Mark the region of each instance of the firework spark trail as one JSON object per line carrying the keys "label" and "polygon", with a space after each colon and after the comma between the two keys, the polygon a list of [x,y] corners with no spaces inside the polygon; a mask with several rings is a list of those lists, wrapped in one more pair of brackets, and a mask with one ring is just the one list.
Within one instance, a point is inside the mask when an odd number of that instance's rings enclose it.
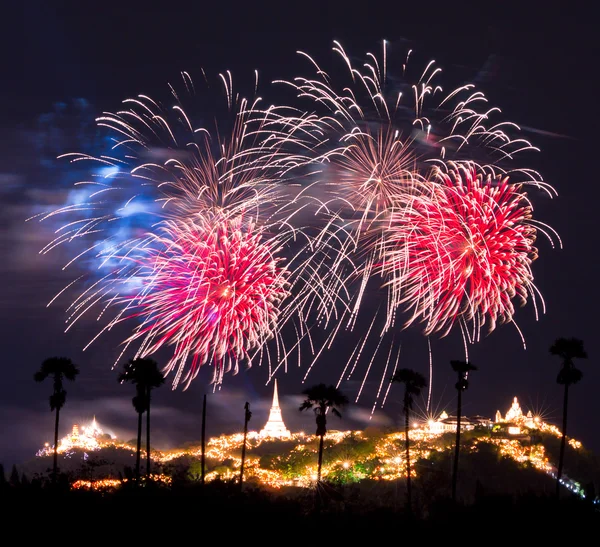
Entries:
{"label": "firework spark trail", "polygon": [[[99,116],[97,124],[115,135],[111,152],[96,157],[86,153],[64,154],[73,164],[94,164],[90,180],[81,181],[77,200],[35,218],[50,221],[67,218],[42,253],[67,245],[75,251],[63,269],[85,264],[97,270],[92,280],[79,278],[61,291],[61,295],[83,286],[68,307],[67,330],[97,309],[106,324],[89,343],[125,320],[138,321],[119,358],[134,343],[136,354],[144,357],[167,347],[173,350],[165,370],[175,373],[174,385],[191,382],[205,362],[215,364],[214,383],[222,382],[225,371],[237,371],[240,363],[267,360],[270,376],[296,351],[301,364],[300,344],[306,342],[313,357],[304,379],[326,347],[329,351],[339,333],[357,328],[358,318],[374,308],[366,335],[358,337],[348,378],[354,374],[370,335],[378,338],[376,353],[404,314],[410,315],[403,327],[423,322],[426,334],[446,335],[458,323],[465,345],[479,340],[481,327],[515,321],[513,299],[544,302],[532,279],[533,243],[538,232],[560,241],[552,229],[534,219],[526,188],[535,188],[556,195],[537,171],[517,165],[514,160],[525,151],[538,150],[526,140],[509,136],[520,128],[512,122],[493,121],[501,112],[469,83],[446,93],[437,82],[442,72],[433,60],[411,80],[406,57],[398,82],[384,42],[383,61],[369,52],[360,67],[336,41],[333,49],[341,59],[344,75],[330,75],[308,54],[300,52],[317,74],[282,82],[294,91],[299,106],[263,106],[260,97],[248,100],[235,91],[230,71],[219,75],[228,111],[210,110],[214,124],[196,124],[181,95],[169,85],[175,103],[170,109],[144,94],[124,101],[124,110]],[[329,331],[322,346],[316,348],[312,333],[315,324]],[[188,94],[198,93],[190,75],[181,73]],[[373,289],[383,292],[384,305],[371,307]],[[281,328],[291,323],[296,337],[290,344]],[[375,361],[372,353],[360,389],[359,396]],[[384,375],[391,366],[393,340],[384,367]],[[387,399],[381,383],[376,398]],[[255,70],[254,93],[258,88],[258,74]],[[460,250],[471,249],[470,259]]]}
{"label": "firework spark trail", "polygon": [[[298,136],[294,168],[313,166],[311,191],[322,200],[325,215],[331,219],[324,230],[344,229],[339,239],[343,255],[351,260],[337,262],[340,269],[352,263],[352,271],[338,274],[351,297],[348,307],[353,311],[342,315],[352,331],[364,306],[366,291],[385,289],[387,302],[379,331],[368,318],[369,332],[380,338],[393,331],[399,316],[411,315],[401,328],[423,321],[426,334],[445,335],[458,323],[466,346],[479,340],[481,328],[486,322],[490,331],[499,323],[515,323],[513,298],[524,302],[529,297],[538,313],[536,300],[544,301],[534,284],[531,264],[537,255],[533,245],[537,232],[545,234],[552,245],[561,238],[548,226],[532,219],[532,207],[525,189],[538,190],[553,198],[557,193],[536,171],[517,162],[525,151],[540,150],[518,135],[519,125],[501,119],[501,109],[489,105],[486,96],[469,83],[446,93],[438,83],[442,71],[433,60],[411,79],[408,55],[397,78],[384,40],[382,60],[368,52],[363,63],[356,62],[337,41],[332,48],[341,61],[342,71],[326,71],[309,53],[297,52],[309,62],[315,76],[299,76],[290,81],[276,80],[294,91],[299,104],[307,104],[306,110],[271,111],[271,122]],[[481,259],[462,264],[463,274],[459,274],[460,263],[444,245],[456,245],[459,232],[473,238],[472,230],[481,231],[477,243]],[[461,173],[474,168],[483,181],[503,179],[502,190],[484,182],[462,181],[448,174],[452,169]],[[356,369],[356,355],[366,342],[362,336],[352,357]],[[428,338],[430,378],[432,357]],[[370,359],[364,378],[371,368]]]}
{"label": "firework spark trail", "polygon": [[537,185],[551,195],[556,193],[533,169],[502,166],[502,162],[526,150],[538,150],[525,140],[511,138],[506,131],[519,128],[512,122],[492,122],[490,118],[501,112],[497,107],[489,108],[485,96],[472,85],[464,85],[446,94],[436,82],[442,71],[433,61],[429,62],[418,78],[399,83],[385,81],[390,68],[384,40],[383,63],[372,53],[367,53],[367,62],[357,69],[339,42],[334,42],[333,50],[341,57],[350,77],[349,82],[338,81],[325,72],[310,55],[300,52],[318,72],[315,78],[298,77],[291,81],[275,81],[291,87],[299,98],[312,104],[317,113],[283,119],[301,132],[307,144],[306,162],[323,166],[321,186],[332,197],[326,203],[333,216],[352,226],[354,252],[375,252],[381,245],[381,234],[400,198],[420,192],[421,186],[429,181],[446,159],[481,161],[481,170],[494,166],[497,172],[510,176],[512,182]]}
{"label": "firework spark trail", "polygon": [[173,355],[166,366],[168,372],[176,370],[175,378],[181,378],[188,356],[192,356],[189,368],[182,380],[187,386],[197,374],[200,367],[209,361],[214,364],[217,384],[222,381],[224,373],[232,369],[237,370],[239,361],[248,360],[249,351],[263,344],[275,334],[280,302],[286,298],[289,273],[275,257],[281,249],[272,247],[273,239],[263,239],[259,230],[250,225],[243,229],[241,219],[229,220],[199,217],[195,220],[178,224],[169,221],[164,223],[156,240],[146,247],[141,267],[150,271],[139,273],[143,286],[137,294],[122,299],[130,311],[120,321],[139,317],[141,322],[125,343],[143,339],[138,354],[143,355],[155,354],[164,344],[174,346]]}
{"label": "firework spark trail", "polygon": [[533,221],[531,204],[521,185],[509,183],[506,177],[501,179],[479,173],[474,165],[448,163],[449,173],[439,172],[431,192],[427,192],[424,199],[413,199],[397,221],[392,214],[389,231],[388,257],[382,269],[401,274],[390,281],[399,285],[396,292],[400,297],[398,304],[411,313],[406,325],[419,321],[425,323],[424,334],[447,335],[457,320],[470,325],[476,334],[485,324],[491,332],[497,325],[512,321],[515,312],[514,299],[525,305],[529,297],[535,298],[540,294],[534,288],[531,264],[538,257],[534,244],[541,225]]}
{"label": "firework spark trail", "polygon": [[[304,146],[289,127],[282,130],[265,126],[272,116],[269,109],[261,109],[259,97],[249,101],[233,91],[232,73],[220,74],[227,105],[226,114],[214,109],[214,127],[195,124],[176,88],[168,85],[176,102],[170,109],[144,94],[124,101],[125,109],[97,117],[97,125],[114,136],[111,154],[68,153],[61,156],[76,164],[92,163],[90,179],[76,184],[82,193],[76,202],[34,217],[44,221],[67,218],[43,253],[68,244],[73,256],[63,269],[92,264],[93,276],[79,276],[52,299],[78,289],[68,306],[67,331],[90,314],[105,321],[84,349],[122,322],[133,326],[114,365],[132,347],[136,356],[146,357],[167,349],[170,354],[163,373],[173,373],[173,388],[182,383],[187,388],[204,364],[214,365],[213,384],[220,385],[226,372],[238,372],[241,361],[250,366],[254,357],[285,364],[289,354],[281,330],[291,322],[298,338],[292,346],[307,338],[313,350],[309,327],[303,323],[313,316],[325,326],[336,316],[338,295],[344,295],[343,280],[326,265],[339,259],[335,236],[317,230],[315,237],[305,230],[299,218],[308,209],[321,206],[285,184],[285,172],[303,160],[283,148],[294,142]],[[197,93],[188,73],[181,73],[188,93]],[[274,338],[273,357],[265,345]]]}

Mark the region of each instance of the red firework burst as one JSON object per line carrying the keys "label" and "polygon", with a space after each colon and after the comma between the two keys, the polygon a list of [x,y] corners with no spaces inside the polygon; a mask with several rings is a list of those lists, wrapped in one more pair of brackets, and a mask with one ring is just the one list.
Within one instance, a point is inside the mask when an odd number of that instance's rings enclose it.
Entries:
{"label": "red firework burst", "polygon": [[472,164],[452,164],[450,173],[439,173],[438,182],[433,184],[430,195],[422,195],[414,199],[407,208],[393,213],[387,245],[387,255],[381,270],[391,277],[398,304],[405,304],[413,313],[407,324],[419,320],[425,323],[425,333],[441,332],[444,337],[458,319],[473,323],[477,332],[488,320],[490,332],[499,323],[511,321],[515,310],[513,299],[519,300],[523,306],[534,289],[531,263],[537,256],[537,250],[533,245],[536,239],[536,228],[531,224],[532,208],[520,185],[509,184],[508,178],[496,178],[480,175]]}
{"label": "red firework burst", "polygon": [[249,351],[257,348],[274,335],[279,313],[278,303],[286,297],[288,272],[280,263],[281,259],[274,257],[279,249],[276,240],[267,238],[253,224],[243,224],[240,219],[213,218],[209,219],[198,216],[189,222],[166,222],[161,232],[145,251],[142,270],[142,288],[134,297],[128,297],[129,318],[138,317],[143,321],[126,342],[143,339],[137,355],[151,355],[164,346],[173,346],[173,353],[166,367],[166,372],[178,369],[173,384],[178,385],[188,359],[192,361],[183,379],[187,386],[198,373],[200,367],[209,361],[215,366],[214,381],[220,384],[224,372],[237,367],[240,360],[250,360]]}

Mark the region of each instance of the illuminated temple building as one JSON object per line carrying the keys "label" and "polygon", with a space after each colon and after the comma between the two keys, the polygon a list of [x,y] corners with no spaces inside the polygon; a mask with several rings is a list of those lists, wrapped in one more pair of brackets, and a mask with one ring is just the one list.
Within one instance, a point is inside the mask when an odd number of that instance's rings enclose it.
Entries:
{"label": "illuminated temple building", "polygon": [[[444,410],[440,415],[437,420],[430,419],[427,423],[427,429],[432,433],[443,433],[451,431],[456,431],[457,425],[457,418],[454,416],[449,416]],[[473,417],[461,416],[461,430],[471,430],[478,426],[492,427],[491,419],[480,416],[471,416]]]}
{"label": "illuminated temple building", "polygon": [[[478,426],[492,427],[498,426],[505,430],[510,435],[520,435],[522,432],[522,428],[539,428],[539,418],[533,416],[531,410],[524,414],[516,397],[514,397],[512,404],[504,416],[497,410],[494,421],[481,416],[465,416],[461,417],[461,430],[471,430]],[[443,433],[451,431],[456,431],[457,425],[457,420],[455,416],[449,416],[444,410],[436,420],[430,419],[427,424],[427,429],[432,433]]]}
{"label": "illuminated temple building", "polygon": [[[104,432],[98,424],[94,415],[93,420],[87,425],[83,425],[80,432],[79,424],[74,424],[71,433],[59,440],[57,452],[62,453],[76,449],[91,450],[97,450],[101,448],[103,442],[113,439],[111,435]],[[38,452],[38,456],[46,455],[54,451],[50,443],[45,443],[44,448]]]}
{"label": "illuminated temple building", "polygon": [[512,435],[520,435],[522,427],[529,428],[539,428],[539,418],[533,416],[531,411],[528,411],[526,415],[522,412],[520,405],[516,395],[510,408],[503,417],[498,409],[495,416],[495,423],[503,426],[507,428],[507,432]]}
{"label": "illuminated temple building", "polygon": [[288,438],[291,436],[290,432],[286,427],[283,421],[278,399],[277,381],[275,378],[274,383],[274,389],[273,400],[268,420],[264,427],[259,433],[259,437],[282,438]]}
{"label": "illuminated temple building", "polygon": [[[274,382],[272,405],[268,419],[262,430],[248,432],[250,449],[258,448],[262,442],[281,442],[281,453],[276,459],[281,465],[262,467],[260,452],[251,453],[246,461],[248,477],[270,487],[295,486],[313,487],[316,478],[314,462],[314,449],[309,446],[314,436],[302,432],[290,434],[284,423],[279,403],[277,382]],[[474,448],[481,443],[488,443],[497,447],[498,453],[520,463],[529,462],[537,469],[553,476],[556,470],[543,444],[531,443],[531,428],[560,439],[561,433],[555,425],[545,423],[541,417],[523,412],[515,396],[505,415],[497,411],[494,420],[485,417],[469,415],[461,418],[461,430],[476,429],[470,439]],[[359,453],[340,445],[340,458],[329,457],[322,469],[325,476],[353,476],[352,480],[373,479],[378,480],[394,480],[406,476],[406,467],[402,440],[406,438],[403,431],[394,431],[387,433],[364,434],[360,431],[327,431],[328,442],[335,446],[348,439],[354,445],[356,438],[373,439],[372,451]],[[95,419],[86,425],[73,426],[73,431],[58,442],[58,450],[65,459],[74,458],[70,465],[77,465],[91,456],[90,451],[106,448],[116,449],[110,454],[121,461],[115,465],[130,465],[136,450],[135,441],[125,443],[102,431]],[[441,436],[456,433],[457,419],[444,412],[439,417],[415,423],[410,435],[415,459],[428,459],[432,453],[451,447]],[[223,462],[206,475],[206,480],[239,478],[241,446],[245,441],[242,432],[209,438],[205,454],[215,462]],[[91,473],[85,470],[83,478],[73,483],[73,488],[118,488],[126,479],[114,479],[112,465],[104,466],[103,479],[98,468],[98,481],[91,480]],[[187,447],[153,451],[152,460],[158,464],[164,465],[182,458],[200,458],[204,448],[196,445]],[[286,462],[295,461],[304,454],[308,456],[308,465],[289,466]],[[582,493],[581,485],[570,478],[565,484],[574,492]],[[37,456],[51,457],[53,449],[47,442],[45,448],[38,452]],[[581,449],[581,442],[568,438],[569,445],[576,450]],[[157,479],[168,483],[171,479],[168,475],[158,474]],[[266,448],[271,453],[278,453],[276,446]]]}

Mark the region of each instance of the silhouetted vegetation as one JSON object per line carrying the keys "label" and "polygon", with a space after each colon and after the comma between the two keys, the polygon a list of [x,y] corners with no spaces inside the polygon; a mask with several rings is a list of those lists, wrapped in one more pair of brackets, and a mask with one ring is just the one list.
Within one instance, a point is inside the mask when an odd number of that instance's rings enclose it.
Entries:
{"label": "silhouetted vegetation", "polygon": [[477,367],[468,361],[456,360],[450,362],[452,368],[457,374],[458,378],[455,387],[458,393],[457,402],[457,413],[456,417],[457,423],[456,432],[455,453],[453,466],[452,483],[452,500],[456,502],[456,490],[460,449],[461,424],[462,412],[462,392],[468,389],[469,384],[468,379],[468,373],[477,369]]}
{"label": "silhouetted vegetation", "polygon": [[117,378],[119,383],[128,382],[134,384],[136,389],[136,394],[132,399],[132,403],[138,415],[138,426],[136,460],[136,479],[139,483],[140,477],[140,469],[142,426],[142,416],[145,411],[147,415],[146,431],[147,437],[146,447],[147,453],[146,478],[149,478],[150,474],[151,447],[150,442],[150,417],[151,393],[153,389],[161,386],[165,380],[155,361],[151,359],[141,358],[130,359],[123,367],[123,370]]}
{"label": "silhouetted vegetation", "polygon": [[[66,358],[47,359],[35,376],[36,382],[53,376],[55,388],[50,398],[51,410],[56,410],[54,451],[36,460],[34,468],[13,465],[7,478],[5,467],[0,463],[0,498],[6,523],[32,514],[36,526],[27,532],[26,540],[32,540],[38,531],[42,540],[49,541],[59,519],[66,520],[66,534],[86,531],[94,535],[99,523],[123,541],[131,528],[131,539],[174,540],[177,530],[193,531],[195,526],[218,530],[225,540],[248,537],[248,533],[282,531],[282,541],[289,542],[289,534],[298,531],[291,543],[317,534],[318,540],[355,543],[385,530],[401,528],[416,539],[449,538],[458,523],[464,523],[470,533],[508,528],[519,531],[519,539],[558,539],[553,525],[559,522],[566,533],[596,531],[600,523],[600,463],[595,455],[574,443],[566,443],[568,388],[579,381],[583,374],[573,366],[573,359],[587,357],[580,340],[559,338],[549,350],[563,360],[556,382],[565,386],[562,438],[556,430],[526,429],[511,435],[501,427],[461,430],[461,393],[468,388],[467,373],[477,368],[468,362],[451,361],[452,368],[458,375],[457,431],[434,436],[410,437],[410,414],[414,399],[427,384],[424,377],[411,369],[398,369],[389,381],[403,384],[404,440],[395,432],[369,428],[362,432],[335,432],[326,439],[328,411],[341,418],[339,409],[350,401],[333,385],[318,384],[302,392],[307,397],[298,410],[313,409],[316,417],[316,436],[299,434],[301,438],[253,441],[248,435],[248,471],[245,475],[247,428],[251,413],[246,402],[241,466],[239,458],[239,442],[209,456],[204,451],[204,431],[201,451],[191,442],[188,453],[174,451],[155,461],[156,474],[150,474],[150,392],[165,382],[154,360],[137,358],[126,363],[118,380],[135,384],[134,408],[138,414],[138,435],[129,445],[106,445],[90,455],[78,447],[63,454],[60,469],[57,458],[59,412],[66,400],[62,379],[74,380],[79,370]],[[556,496],[548,462],[558,462],[558,479],[567,475],[578,488],[563,488],[564,496]],[[140,477],[142,413],[147,412],[147,464],[145,478]],[[130,525],[153,513],[161,519],[141,530]],[[307,481],[307,471],[313,472],[315,451],[318,455],[317,480]],[[406,455],[406,475],[401,463],[402,444]],[[47,460],[52,456],[54,465],[50,470]],[[265,475],[278,480],[263,481]],[[457,473],[460,452],[461,474]],[[460,502],[455,494],[461,488]],[[136,461],[132,467],[134,445]]]}
{"label": "silhouetted vegetation", "polygon": [[567,418],[569,386],[578,383],[584,374],[574,366],[574,359],[580,359],[587,358],[587,354],[584,349],[583,341],[575,338],[558,338],[549,349],[550,353],[561,358],[561,367],[557,376],[557,383],[564,386],[563,409],[562,436],[556,482],[556,496],[560,496],[560,486],[564,462],[564,456],[567,433]]}
{"label": "silhouetted vegetation", "polygon": [[[204,527],[214,530],[225,540],[272,533],[280,534],[283,541],[295,543],[313,534],[322,539],[335,539],[352,544],[395,527],[402,527],[404,537],[427,539],[434,537],[450,539],[456,522],[463,522],[471,535],[475,532],[517,534],[519,539],[556,539],[556,523],[563,523],[565,535],[596,531],[600,521],[599,508],[574,495],[555,499],[552,478],[500,454],[492,444],[480,443],[462,452],[461,465],[464,472],[459,476],[462,503],[452,503],[448,485],[453,459],[451,450],[434,454],[430,459],[414,462],[418,473],[414,479],[412,511],[396,501],[405,494],[406,480],[350,482],[323,480],[318,485],[322,505],[319,514],[313,511],[314,490],[305,488],[289,487],[274,489],[258,486],[249,479],[241,492],[237,480],[212,480],[202,486],[197,473],[191,473],[192,461],[172,467],[171,484],[144,480],[142,488],[136,487],[136,481],[122,477],[122,485],[117,489],[102,491],[47,488],[51,483],[39,477],[6,483],[0,490],[5,522],[35,514],[35,527],[24,537],[46,539],[56,518],[61,517],[65,527],[64,534],[86,533],[83,538],[95,533],[114,534],[120,541],[129,538],[163,541],[184,537]],[[122,524],[122,516],[127,516],[127,523],[137,522],[149,514],[156,515],[157,522],[147,529]]]}
{"label": "silhouetted vegetation", "polygon": [[332,385],[328,386],[322,383],[306,389],[301,393],[307,397],[299,408],[300,411],[309,409],[313,409],[316,417],[316,434],[319,438],[318,462],[317,475],[317,483],[321,480],[324,437],[327,431],[327,420],[326,415],[329,410],[340,419],[342,416],[338,409],[348,404],[349,400],[339,389]]}
{"label": "silhouetted vegetation", "polygon": [[313,409],[316,417],[316,434],[319,438],[317,478],[315,490],[315,510],[317,513],[321,512],[323,504],[323,492],[325,487],[321,483],[322,466],[324,445],[324,438],[327,431],[327,412],[330,411],[340,419],[342,416],[338,409],[347,405],[349,401],[346,395],[333,385],[326,385],[321,383],[306,389],[301,393],[307,397],[299,408],[300,412],[309,409]]}
{"label": "silhouetted vegetation", "polygon": [[405,444],[407,473],[406,477],[407,493],[407,509],[410,514],[412,511],[411,469],[410,464],[410,445],[409,436],[410,426],[409,415],[413,405],[414,397],[419,395],[422,389],[426,387],[426,380],[421,374],[410,369],[404,368],[396,371],[391,379],[392,383],[396,382],[404,385],[403,410],[405,417]]}
{"label": "silhouetted vegetation", "polygon": [[[248,425],[250,418],[251,420],[252,413],[250,410],[248,401],[246,402],[244,408],[244,427],[243,438],[242,453],[240,471],[240,480],[239,478],[240,488],[244,487],[243,486],[244,472],[244,468],[246,451],[247,441]],[[204,456],[204,450],[203,453]]]}
{"label": "silhouetted vegetation", "polygon": [[58,452],[58,442],[59,420],[60,410],[65,406],[67,391],[64,389],[63,380],[74,381],[79,372],[78,368],[69,358],[63,357],[52,357],[43,361],[40,370],[33,375],[36,382],[42,382],[51,376],[53,382],[53,391],[49,398],[51,412],[55,411],[54,451],[53,464],[53,479],[56,483],[56,479],[58,472],[58,461],[57,456]]}

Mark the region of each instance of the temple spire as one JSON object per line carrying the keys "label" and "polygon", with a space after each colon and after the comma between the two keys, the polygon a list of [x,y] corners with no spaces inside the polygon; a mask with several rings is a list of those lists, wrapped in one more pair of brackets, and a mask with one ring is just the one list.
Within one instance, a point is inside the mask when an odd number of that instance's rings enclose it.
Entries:
{"label": "temple spire", "polygon": [[273,401],[268,420],[264,427],[259,434],[262,437],[282,438],[291,436],[290,431],[286,428],[282,418],[281,409],[279,406],[277,382],[275,378],[274,383]]}
{"label": "temple spire", "polygon": [[278,395],[277,384],[277,379],[275,379],[274,382],[274,391],[272,407],[279,407]]}

